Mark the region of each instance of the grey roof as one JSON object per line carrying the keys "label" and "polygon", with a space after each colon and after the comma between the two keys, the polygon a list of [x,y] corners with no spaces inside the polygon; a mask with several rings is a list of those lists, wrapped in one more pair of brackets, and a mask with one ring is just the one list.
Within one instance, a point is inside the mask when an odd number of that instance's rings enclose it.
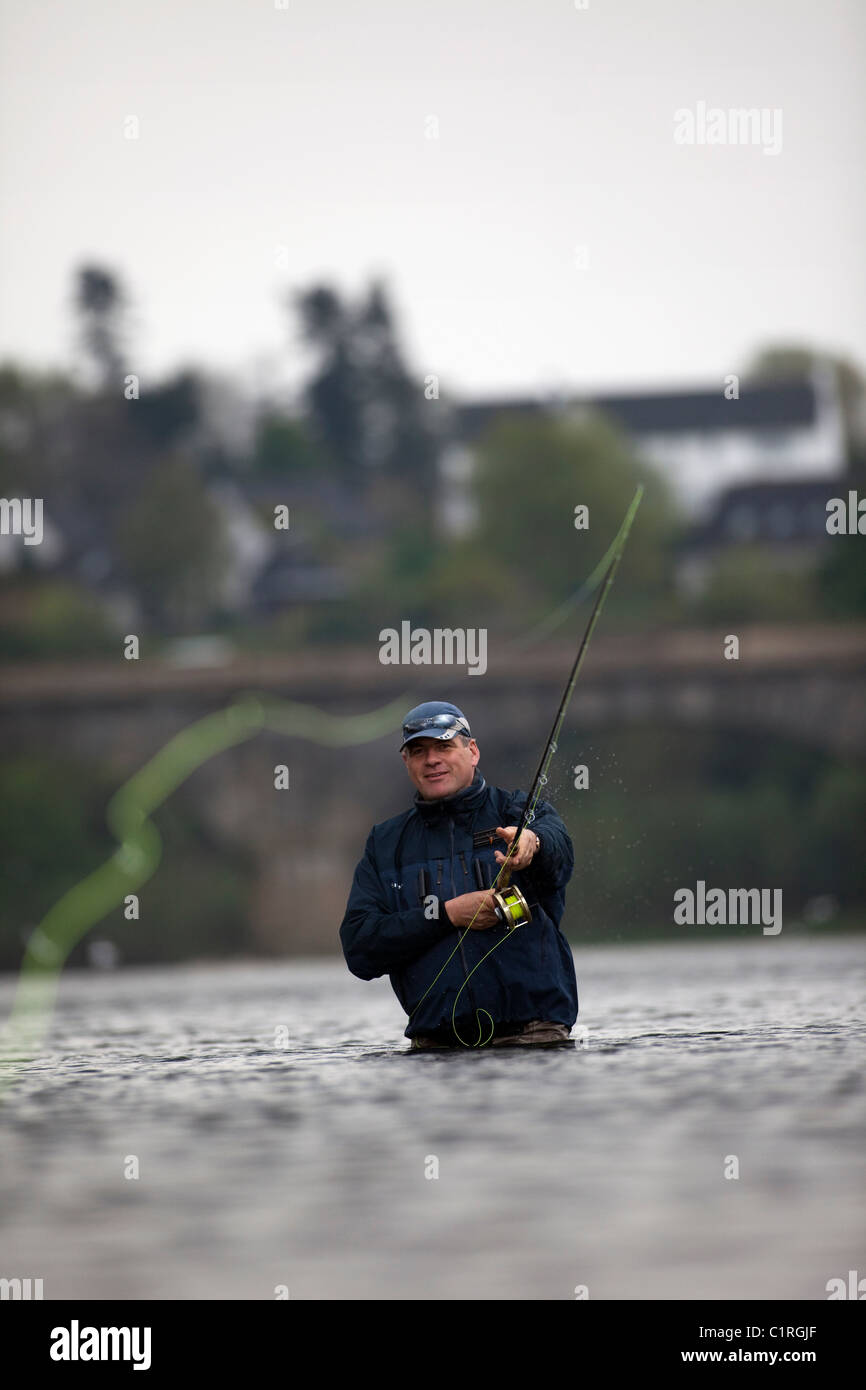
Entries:
{"label": "grey roof", "polygon": [[690,531],[683,548],[690,550],[744,542],[765,542],[783,544],[802,542],[822,542],[826,540],[826,505],[830,498],[844,494],[847,485],[843,479],[825,478],[773,482],[765,481],[729,487],[721,493],[707,521]]}
{"label": "grey roof", "polygon": [[[741,389],[739,399],[726,400],[721,382],[717,389],[633,395],[601,395],[571,402],[575,406],[589,406],[610,415],[628,432],[638,434],[714,431],[728,429],[789,429],[814,423],[817,407],[814,388],[810,382],[788,382]],[[498,415],[542,415],[569,409],[569,402],[561,401],[554,405],[544,398],[517,398],[467,404],[457,408],[458,434],[467,439],[475,439]]]}

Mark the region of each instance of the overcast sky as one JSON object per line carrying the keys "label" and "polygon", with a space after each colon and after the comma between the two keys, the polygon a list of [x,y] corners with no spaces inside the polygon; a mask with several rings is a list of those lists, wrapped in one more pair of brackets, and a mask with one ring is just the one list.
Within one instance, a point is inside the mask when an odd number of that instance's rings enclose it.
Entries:
{"label": "overcast sky", "polygon": [[[300,361],[286,294],[322,280],[354,294],[375,274],[387,279],[411,365],[461,396],[719,382],[768,339],[802,339],[866,362],[866,81],[866,4],[861,0],[588,0],[405,0],[188,0],[6,0],[2,5],[0,354],[34,366],[71,366],[76,352],[70,301],[75,266],[88,261],[117,271],[133,300],[132,369],[154,376],[193,362],[267,383],[297,381]],[[774,142],[706,144],[677,144],[675,112],[700,105],[723,110],[755,106],[777,121]],[[127,117],[139,121],[139,139],[124,138]]]}

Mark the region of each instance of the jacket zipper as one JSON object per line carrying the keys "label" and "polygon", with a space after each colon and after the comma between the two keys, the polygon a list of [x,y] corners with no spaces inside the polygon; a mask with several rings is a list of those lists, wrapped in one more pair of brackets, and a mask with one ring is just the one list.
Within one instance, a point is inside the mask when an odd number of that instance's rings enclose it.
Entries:
{"label": "jacket zipper", "polygon": [[[454,819],[449,816],[451,856],[451,878],[453,895],[457,897],[454,873]],[[459,937],[460,952],[464,973],[464,980],[468,980],[468,968],[464,952],[463,939],[465,928],[457,928]],[[467,984],[467,992],[473,1012],[477,1012],[471,984]],[[460,857],[463,863],[464,875],[468,872],[466,868],[465,859],[461,852]]]}

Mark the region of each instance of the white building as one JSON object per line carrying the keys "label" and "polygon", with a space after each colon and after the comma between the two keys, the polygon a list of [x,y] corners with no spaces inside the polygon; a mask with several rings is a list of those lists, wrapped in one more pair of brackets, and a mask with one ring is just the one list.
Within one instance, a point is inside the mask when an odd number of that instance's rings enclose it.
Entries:
{"label": "white building", "polygon": [[834,370],[828,365],[817,368],[809,380],[752,385],[734,381],[714,389],[628,395],[607,395],[579,400],[533,398],[472,403],[458,408],[454,441],[443,457],[441,469],[451,485],[441,521],[450,534],[466,533],[475,524],[469,486],[475,442],[493,420],[509,414],[578,417],[590,407],[607,415],[631,437],[637,455],[654,466],[668,482],[683,511],[697,522],[707,519],[720,493],[734,486],[757,481],[773,482],[841,478],[846,462],[845,422]]}

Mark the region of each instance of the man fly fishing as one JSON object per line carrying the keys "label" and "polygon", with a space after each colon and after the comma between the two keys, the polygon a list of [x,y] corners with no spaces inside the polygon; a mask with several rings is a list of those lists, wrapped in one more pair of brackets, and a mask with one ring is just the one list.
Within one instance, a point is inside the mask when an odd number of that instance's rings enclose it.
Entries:
{"label": "man fly fishing", "polygon": [[[567,1042],[579,1008],[572,955],[559,926],[564,908],[564,890],[574,866],[573,849],[563,822],[549,804],[539,800],[588,645],[618,567],[644,490],[641,484],[636,491],[615,539],[581,591],[599,589],[535,777],[527,794],[489,787],[478,769],[479,751],[465,716],[453,703],[431,701],[410,711],[403,722],[401,754],[416,792],[413,808],[372,828],[362,861],[357,866],[340,934],[349,970],[366,980],[387,973],[409,1020],[405,1032],[414,1047],[549,1044]],[[506,850],[492,848],[498,838]],[[514,871],[521,883],[510,883]]]}
{"label": "man fly fishing", "polygon": [[[559,927],[564,908],[564,890],[575,865],[572,845],[562,820],[548,803],[536,800],[532,822],[513,844],[528,806],[526,794],[489,786],[479,770],[479,750],[464,714],[452,703],[436,701],[417,706],[405,716],[400,753],[416,791],[412,809],[373,827],[355,874],[340,934],[346,961],[353,974],[367,980],[387,973],[408,1019],[405,1033],[414,1048],[567,1043],[579,1009],[572,952]],[[503,891],[513,873],[513,891]]]}

